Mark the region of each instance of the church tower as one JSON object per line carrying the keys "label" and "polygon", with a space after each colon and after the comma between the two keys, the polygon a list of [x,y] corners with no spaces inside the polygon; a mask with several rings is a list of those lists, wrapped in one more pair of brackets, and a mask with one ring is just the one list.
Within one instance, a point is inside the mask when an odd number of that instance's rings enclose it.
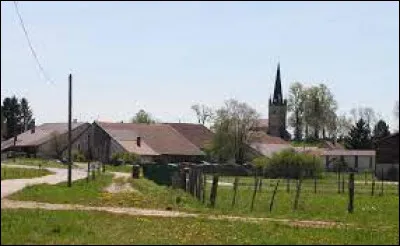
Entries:
{"label": "church tower", "polygon": [[268,125],[268,134],[272,136],[280,137],[286,140],[290,139],[290,135],[286,130],[286,124],[287,104],[287,100],[283,99],[281,81],[280,69],[280,65],[278,62],[274,91],[273,98],[269,100],[269,109],[268,116],[269,114]]}

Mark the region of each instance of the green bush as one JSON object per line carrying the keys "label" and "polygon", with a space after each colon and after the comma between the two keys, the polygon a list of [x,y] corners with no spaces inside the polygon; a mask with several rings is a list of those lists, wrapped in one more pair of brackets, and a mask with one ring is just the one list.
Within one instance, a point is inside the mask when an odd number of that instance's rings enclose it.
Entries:
{"label": "green bush", "polygon": [[259,161],[258,165],[264,164],[264,176],[271,178],[298,178],[302,175],[303,177],[308,178],[315,176],[319,176],[322,171],[322,161],[320,158],[307,153],[296,153],[293,149],[289,149],[276,153],[270,158],[265,160]]}
{"label": "green bush", "polygon": [[81,151],[74,150],[73,152],[72,150],[71,156],[73,161],[76,162],[85,162],[86,160],[86,158],[83,152]]}
{"label": "green bush", "polygon": [[349,166],[347,162],[344,160],[341,159],[337,159],[333,161],[333,171],[337,172],[338,171],[344,172],[348,171]]}
{"label": "green bush", "polygon": [[112,155],[111,159],[114,164],[121,164],[121,162],[125,164],[134,164],[137,160],[138,162],[138,157],[136,154],[128,152],[119,152],[112,154]]}

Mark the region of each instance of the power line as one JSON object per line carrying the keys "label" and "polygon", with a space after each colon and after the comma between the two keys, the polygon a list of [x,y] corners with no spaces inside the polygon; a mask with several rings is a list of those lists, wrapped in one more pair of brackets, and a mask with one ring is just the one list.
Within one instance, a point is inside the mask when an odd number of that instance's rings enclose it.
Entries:
{"label": "power line", "polygon": [[33,56],[34,57],[37,64],[45,79],[49,82],[53,84],[55,83],[49,78],[44,70],[43,66],[41,64],[35,51],[29,38],[29,36],[24,24],[22,17],[20,14],[17,3],[17,1],[13,1],[14,3],[15,9],[20,21],[20,24],[24,32],[26,38],[28,42],[29,47]]}

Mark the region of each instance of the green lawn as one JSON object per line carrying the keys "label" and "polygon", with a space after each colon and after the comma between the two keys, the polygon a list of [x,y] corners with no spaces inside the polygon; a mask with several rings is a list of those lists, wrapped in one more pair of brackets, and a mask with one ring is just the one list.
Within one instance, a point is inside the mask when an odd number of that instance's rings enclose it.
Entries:
{"label": "green lawn", "polygon": [[372,245],[385,244],[399,244],[398,231],[381,229],[373,231],[364,229],[354,230],[347,228],[331,228],[327,229],[315,228],[302,228],[281,224],[269,222],[256,223],[220,220],[219,221],[196,218],[172,218],[150,217],[137,217],[100,212],[27,210],[22,209],[14,210],[3,209],[1,215],[1,244],[104,244],[183,244],[190,245],[197,244],[233,244],[237,245],[246,244],[364,244]]}
{"label": "green lawn", "polygon": [[[61,163],[55,162],[57,161],[43,159],[39,158],[23,158],[19,157],[21,158],[16,158],[15,161],[12,158],[5,161],[3,162],[2,160],[2,164],[19,165],[35,166],[37,167],[42,166],[40,167],[60,168],[68,168],[68,165]],[[77,165],[73,165],[73,168],[77,168]]]}
{"label": "green lawn", "polygon": [[32,178],[39,177],[52,174],[53,173],[49,171],[44,169],[33,169],[21,168],[1,167],[1,180],[12,179],[17,179]]}
{"label": "green lawn", "polygon": [[[96,206],[109,206],[155,208],[162,209],[171,208],[171,209],[191,212],[263,217],[292,218],[310,220],[318,220],[337,221],[356,224],[359,226],[371,228],[388,227],[398,231],[399,197],[393,194],[384,194],[383,196],[366,194],[356,194],[354,203],[355,209],[353,214],[347,213],[348,194],[339,194],[335,192],[326,192],[320,191],[315,195],[312,190],[304,189],[300,194],[299,208],[294,212],[293,207],[295,194],[293,185],[288,194],[283,182],[276,195],[273,210],[269,213],[269,206],[274,183],[264,184],[262,190],[256,196],[253,212],[250,208],[253,186],[239,187],[235,208],[231,208],[233,193],[232,187],[219,186],[215,209],[210,208],[181,190],[176,190],[163,186],[158,186],[153,182],[146,179],[130,179],[131,185],[139,192],[110,194],[102,190],[111,183],[112,177],[108,175],[96,176],[96,180],[88,183],[84,180],[74,182],[72,188],[68,188],[65,183],[54,185],[38,185],[27,187],[21,191],[12,195],[9,199],[46,202],[53,203],[66,203]],[[211,184],[207,184],[207,191],[206,196],[208,201]]]}

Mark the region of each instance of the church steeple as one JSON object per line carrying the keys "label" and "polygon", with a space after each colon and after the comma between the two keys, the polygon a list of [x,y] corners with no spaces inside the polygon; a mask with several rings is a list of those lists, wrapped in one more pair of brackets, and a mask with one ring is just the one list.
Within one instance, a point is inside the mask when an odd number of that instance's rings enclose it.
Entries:
{"label": "church steeple", "polygon": [[279,62],[278,65],[277,69],[275,85],[273,97],[273,104],[283,104],[283,99],[281,85],[280,67],[280,66]]}

